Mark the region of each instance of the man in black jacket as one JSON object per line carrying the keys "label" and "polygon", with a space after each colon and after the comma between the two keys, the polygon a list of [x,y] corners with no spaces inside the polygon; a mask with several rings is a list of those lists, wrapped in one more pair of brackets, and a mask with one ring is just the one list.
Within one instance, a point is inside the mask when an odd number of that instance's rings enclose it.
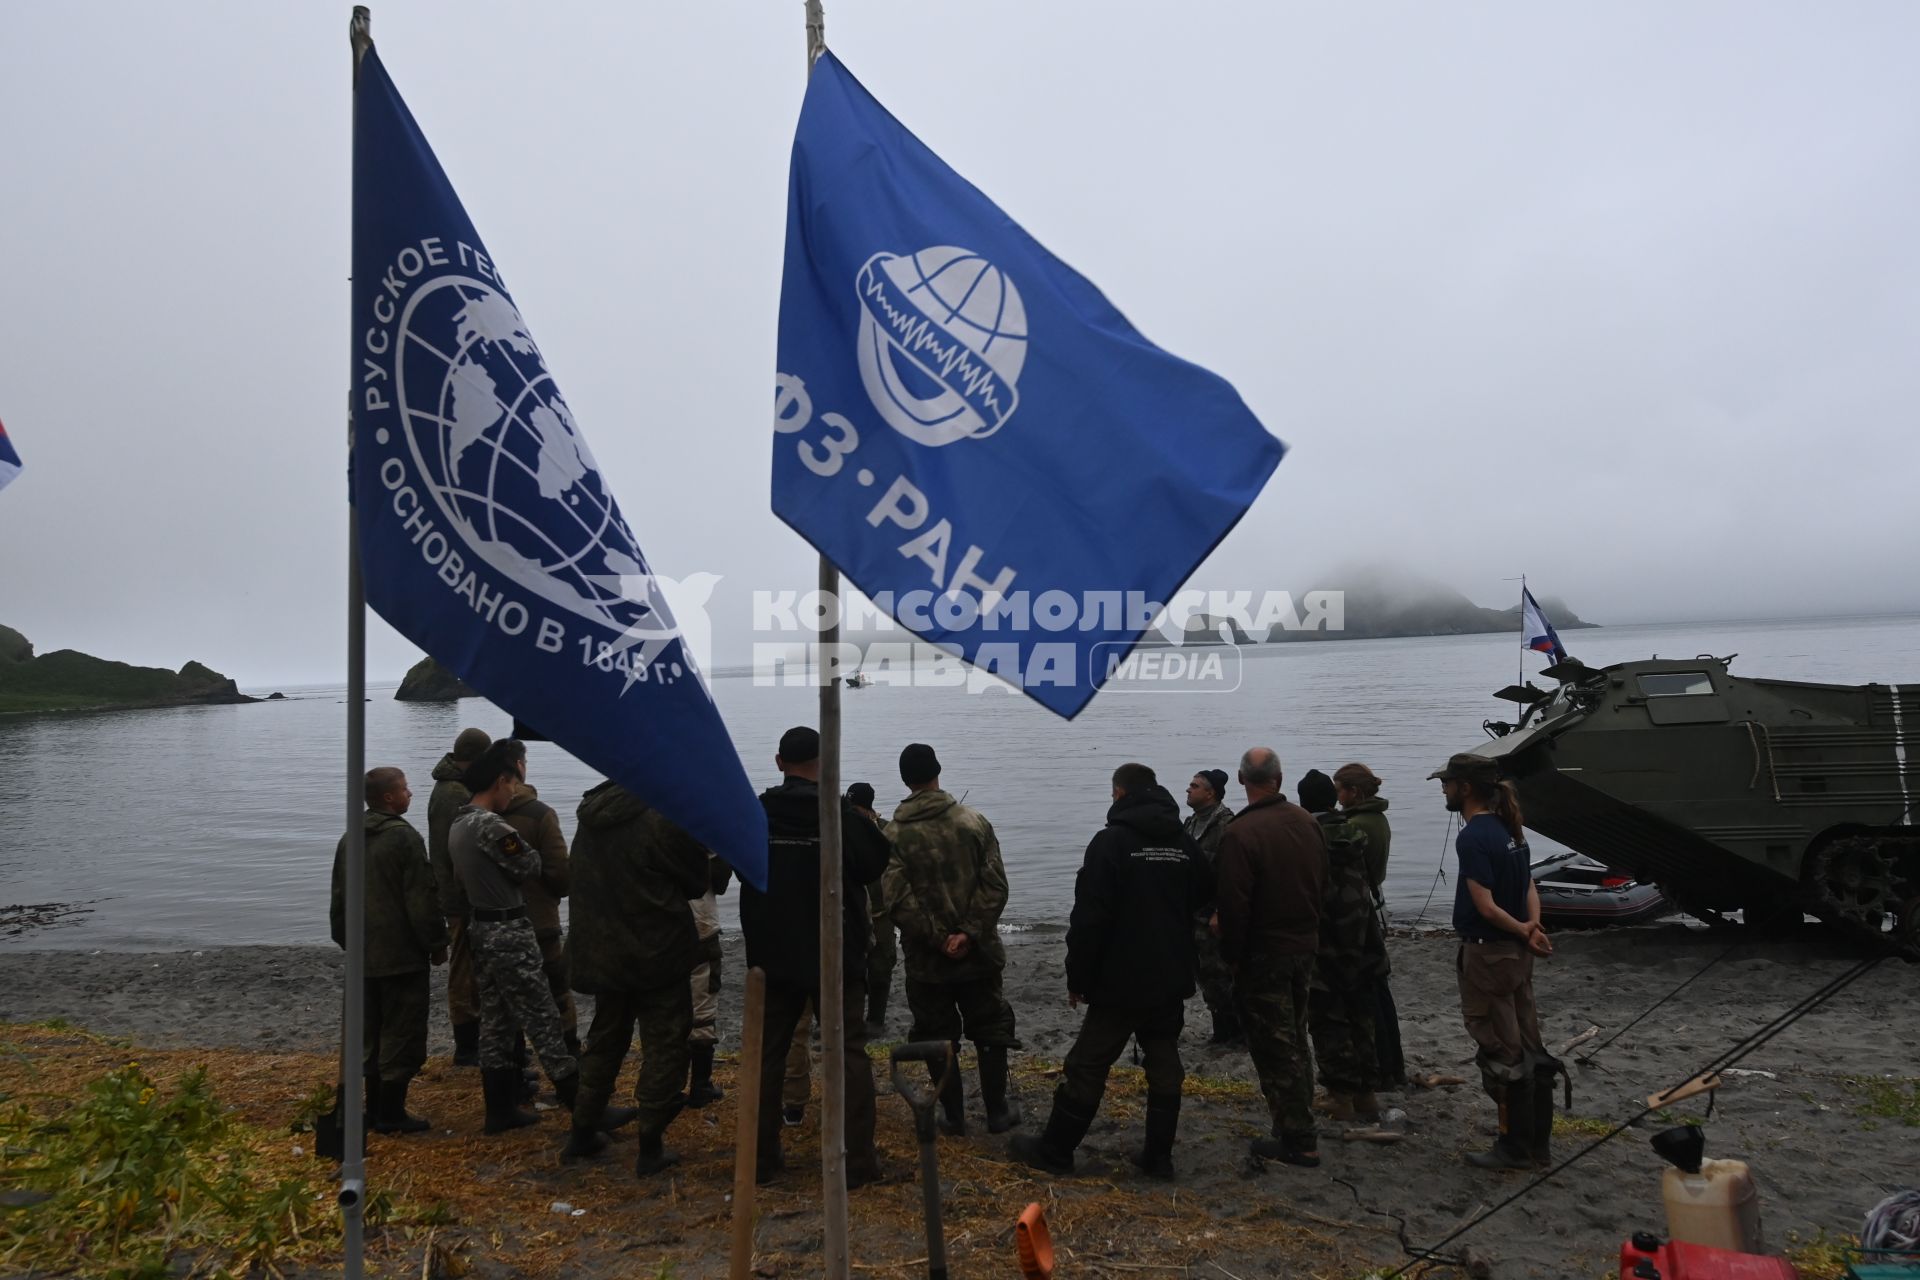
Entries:
{"label": "man in black jacket", "polygon": [[1074,1172],[1073,1154],[1092,1123],[1112,1064],[1136,1035],[1143,1053],[1148,1090],[1145,1145],[1133,1162],[1151,1177],[1172,1178],[1171,1152],[1177,1130],[1184,1071],[1177,1044],[1184,1022],[1184,1001],[1194,993],[1195,954],[1192,917],[1212,896],[1212,879],[1200,849],[1184,829],[1177,804],[1148,767],[1130,762],[1115,771],[1106,827],[1090,841],[1077,881],[1067,941],[1067,978],[1070,1004],[1089,1006],[1077,1039],[1068,1054],[1045,1131],[1037,1138],[1017,1136],[1011,1144],[1013,1154],[1041,1170],[1064,1175]]}
{"label": "man in black jacket", "polygon": [[[784,1168],[780,1149],[782,1068],[804,1008],[820,993],[820,909],[819,734],[804,725],[783,734],[775,760],[784,781],[760,796],[769,821],[768,886],[764,894],[742,881],[739,910],[748,966],[765,970],[760,1120],[756,1162],[757,1181],[768,1182]],[[880,830],[842,799],[842,882],[847,1181],[850,1188],[874,1182],[881,1176],[874,1143],[875,1085],[865,1046],[865,973],[871,936],[865,887],[881,878],[891,849]]]}

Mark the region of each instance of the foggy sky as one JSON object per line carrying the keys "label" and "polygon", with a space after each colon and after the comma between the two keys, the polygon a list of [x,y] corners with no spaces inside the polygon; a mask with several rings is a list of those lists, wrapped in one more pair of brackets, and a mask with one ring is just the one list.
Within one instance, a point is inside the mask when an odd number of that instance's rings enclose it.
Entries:
{"label": "foggy sky", "polygon": [[[1357,6],[976,0],[964,6],[827,0],[828,43],[885,105],[1166,348],[1225,375],[1290,452],[1254,509],[1193,580],[1204,588],[1335,586],[1334,566],[1381,562],[1443,579],[1485,605],[1509,605],[1518,573],[1598,622],[1920,608],[1917,402],[1920,398],[1920,113],[1912,70],[1920,8],[1905,3]],[[0,412],[28,469],[0,498],[0,616],[38,644],[171,667],[195,657],[254,686],[341,678],[349,223],[348,4],[9,5],[0,65],[6,196],[0,200]],[[770,407],[789,148],[805,77],[800,2],[683,5],[377,3],[372,26],[381,54],[491,249],[656,572],[722,574],[713,609],[720,662],[742,657],[750,591],[812,585],[813,553],[768,514]],[[369,669],[396,676],[418,653],[376,620]]]}

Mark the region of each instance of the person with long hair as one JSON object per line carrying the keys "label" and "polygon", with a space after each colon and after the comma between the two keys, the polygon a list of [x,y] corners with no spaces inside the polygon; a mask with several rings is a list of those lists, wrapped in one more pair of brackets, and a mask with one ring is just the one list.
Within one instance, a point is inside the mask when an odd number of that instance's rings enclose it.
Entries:
{"label": "person with long hair", "polygon": [[[1356,762],[1341,766],[1332,775],[1341,816],[1366,838],[1364,857],[1376,910],[1384,936],[1387,922],[1383,886],[1392,831],[1385,812],[1389,802],[1379,794],[1383,781],[1365,764]],[[1390,965],[1383,959],[1381,973],[1373,985],[1374,1046],[1377,1075],[1374,1086],[1385,1089],[1404,1089],[1407,1084],[1403,1047],[1396,1005],[1390,987]]]}
{"label": "person with long hair", "polygon": [[1532,987],[1534,958],[1552,955],[1552,944],[1541,922],[1540,898],[1531,876],[1521,808],[1513,782],[1502,778],[1496,760],[1462,752],[1429,777],[1440,781],[1447,809],[1461,815],[1453,925],[1461,940],[1456,963],[1464,1023],[1475,1044],[1484,1087],[1499,1109],[1499,1136],[1490,1151],[1467,1153],[1466,1162],[1484,1169],[1525,1169],[1549,1166],[1554,1076],[1561,1067],[1543,1048]]}

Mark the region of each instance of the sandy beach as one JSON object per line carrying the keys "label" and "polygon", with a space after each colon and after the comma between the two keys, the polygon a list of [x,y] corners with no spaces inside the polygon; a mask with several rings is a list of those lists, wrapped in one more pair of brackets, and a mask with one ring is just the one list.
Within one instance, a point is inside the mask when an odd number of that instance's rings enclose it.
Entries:
{"label": "sandy beach", "polygon": [[[1190,1080],[1172,1185],[1140,1178],[1125,1157],[1138,1141],[1143,1087],[1137,1072],[1117,1071],[1074,1180],[1047,1178],[1006,1162],[1004,1138],[989,1138],[972,1095],[973,1137],[940,1140],[954,1275],[1005,1276],[1012,1271],[1011,1223],[1027,1201],[1046,1203],[1056,1243],[1072,1273],[1349,1276],[1403,1260],[1399,1222],[1412,1244],[1430,1244],[1526,1180],[1464,1167],[1460,1151],[1487,1143],[1493,1109],[1474,1083],[1384,1096],[1407,1113],[1405,1138],[1394,1146],[1342,1140],[1337,1127],[1323,1129],[1321,1170],[1258,1165],[1246,1145],[1266,1124],[1245,1053],[1206,1046],[1207,1016],[1196,998],[1182,1045]],[[588,1213],[547,1215],[538,1249],[451,1192],[455,1221],[439,1229],[439,1248],[458,1247],[480,1274],[619,1274],[669,1258],[681,1277],[724,1274],[733,1117],[731,1101],[679,1119],[668,1140],[686,1159],[673,1178],[634,1183],[628,1136],[590,1167],[559,1165],[560,1119],[499,1139],[480,1139],[476,1075],[451,1068],[443,1004],[436,1004],[432,1056],[412,1106],[437,1122],[432,1134],[371,1142],[370,1178],[401,1180],[416,1199],[436,1190],[413,1184],[449,1161],[475,1167],[491,1201],[523,1215],[562,1200]],[[1740,1064],[1707,1120],[1708,1154],[1751,1162],[1770,1248],[1858,1231],[1861,1214],[1890,1190],[1920,1181],[1920,1131],[1875,1109],[1894,1087],[1911,1100],[1920,1027],[1912,967],[1889,960]],[[341,955],[330,949],[250,947],[168,953],[0,951],[0,1020],[21,1024],[54,1018],[192,1063],[200,1054],[223,1065],[272,1060],[272,1082],[250,1106],[268,1123],[282,1093],[287,1114],[325,1076],[337,1029]],[[1746,944],[1576,1073],[1573,1119],[1556,1138],[1556,1157],[1568,1154],[1852,964],[1852,955],[1813,935],[1798,941]],[[1501,1277],[1608,1276],[1621,1238],[1663,1224],[1649,1118],[1462,1240]],[[1727,947],[1726,936],[1670,925],[1607,933],[1565,934],[1535,983],[1550,1048],[1597,1026],[1603,1039]],[[1065,1003],[1062,937],[1039,932],[1012,938],[1007,981],[1026,1047],[1016,1078],[1031,1127],[1044,1121],[1055,1067],[1070,1045],[1078,1016]],[[1458,1021],[1450,937],[1394,938],[1395,983],[1410,1071],[1472,1078],[1471,1047]],[[924,1273],[909,1116],[881,1073],[881,1144],[899,1179],[853,1196],[854,1261],[868,1274]],[[818,1274],[817,1107],[788,1134],[789,1174],[763,1193],[757,1239],[763,1276]],[[721,1081],[731,1083],[741,960],[737,937],[728,936]],[[392,1270],[420,1274],[419,1242],[387,1241]],[[897,992],[888,1031],[904,1039],[907,1015]],[[1673,1109],[1699,1118],[1705,1099]]]}

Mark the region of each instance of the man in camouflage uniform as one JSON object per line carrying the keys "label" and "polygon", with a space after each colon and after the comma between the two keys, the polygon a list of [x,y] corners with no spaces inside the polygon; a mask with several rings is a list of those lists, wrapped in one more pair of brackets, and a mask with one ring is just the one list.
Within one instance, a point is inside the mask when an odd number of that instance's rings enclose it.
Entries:
{"label": "man in camouflage uniform", "polygon": [[[1014,1013],[1001,988],[1006,955],[996,927],[1009,895],[998,842],[990,823],[976,811],[960,803],[939,787],[941,766],[932,747],[915,742],[902,751],[898,768],[909,793],[884,831],[894,847],[881,885],[893,922],[899,925],[906,958],[906,994],[912,1018],[911,1041],[948,1040],[956,1053],[962,1033],[976,1046],[982,1099],[990,1133],[1003,1133],[1021,1121],[1018,1103],[1008,1098],[1008,1050],[1019,1048]],[[957,1071],[947,1073],[941,1096],[947,1133],[965,1134],[964,1086]],[[937,1082],[945,1064],[929,1066]]]}
{"label": "man in camouflage uniform", "polygon": [[687,976],[699,956],[699,939],[690,900],[709,892],[709,854],[703,846],[629,792],[609,780],[586,793],[581,804],[573,851],[575,885],[569,943],[575,989],[596,998],[565,1157],[589,1156],[606,1145],[601,1133],[608,1103],[637,1026],[643,1056],[635,1088],[639,1150],[635,1175],[646,1178],[678,1162],[663,1146],[663,1133],[686,1101],[679,1092],[687,1076],[695,1007]]}
{"label": "man in camouflage uniform", "polygon": [[1386,969],[1386,950],[1368,871],[1366,834],[1336,811],[1336,788],[1330,776],[1312,769],[1296,785],[1301,807],[1314,816],[1329,847],[1329,876],[1309,1001],[1309,1022],[1320,1083],[1327,1091],[1326,1113],[1337,1122],[1377,1122],[1379,1109],[1373,1090],[1376,1080],[1374,992]]}
{"label": "man in camouflage uniform", "polygon": [[448,834],[449,854],[471,908],[471,931],[480,1014],[479,1055],[486,1109],[485,1131],[491,1134],[538,1122],[534,1115],[520,1110],[516,1036],[525,1033],[563,1104],[571,1110],[578,1088],[578,1063],[567,1046],[521,886],[539,870],[540,856],[499,814],[514,800],[520,786],[518,764],[526,748],[515,739],[495,742],[469,769],[465,778],[472,802],[458,814]]}
{"label": "man in camouflage uniform", "polygon": [[716,856],[707,855],[707,881],[702,894],[689,900],[699,941],[696,961],[691,971],[692,1026],[689,1041],[690,1058],[686,1106],[700,1108],[722,1099],[724,1092],[712,1083],[712,1072],[717,1045],[719,998],[723,954],[716,898],[725,892],[731,877],[731,868]]}
{"label": "man in camouflage uniform", "polygon": [[567,844],[556,810],[540,800],[536,789],[527,782],[527,760],[523,755],[517,764],[520,782],[513,799],[500,814],[539,855],[539,869],[521,885],[542,957],[547,982],[562,1023],[563,1036],[571,1052],[577,1057],[581,1048],[577,1032],[577,1015],[569,982],[566,942],[560,919],[560,901],[568,896],[570,886]]}
{"label": "man in camouflage uniform", "polygon": [[[886,1033],[885,1018],[894,972],[898,962],[895,928],[879,886],[869,886],[868,891],[873,943],[868,962],[866,1023],[869,1040],[883,1039]],[[874,809],[875,791],[871,784],[859,781],[848,788],[846,797],[855,810],[878,827],[886,825]]]}
{"label": "man in camouflage uniform", "polygon": [[[365,885],[364,1066],[371,1128],[382,1133],[418,1132],[431,1128],[429,1122],[405,1112],[409,1083],[425,1063],[430,999],[430,967],[447,961],[448,936],[421,836],[404,818],[413,796],[402,770],[384,766],[370,771],[365,778],[366,881]],[[347,840],[343,837],[335,853],[329,923],[334,942],[345,947],[345,857]]]}
{"label": "man in camouflage uniform", "polygon": [[453,1063],[457,1066],[478,1066],[478,1011],[466,896],[448,853],[447,835],[454,819],[471,798],[463,781],[466,771],[492,743],[490,737],[481,729],[470,727],[459,731],[451,751],[431,770],[434,783],[428,806],[428,848],[440,903],[450,935],[447,1004],[455,1048]]}
{"label": "man in camouflage uniform", "polygon": [[[1233,1002],[1231,971],[1222,955],[1218,938],[1211,929],[1212,905],[1194,917],[1198,985],[1212,1017],[1211,1043],[1218,1045],[1245,1043]],[[1228,775],[1217,769],[1197,772],[1187,787],[1186,801],[1192,812],[1185,822],[1185,831],[1199,846],[1211,876],[1221,840],[1234,813],[1223,803]]]}
{"label": "man in camouflage uniform", "polygon": [[1248,800],[1227,829],[1216,866],[1217,913],[1224,956],[1234,968],[1234,990],[1251,1055],[1272,1120],[1272,1134],[1251,1144],[1254,1156],[1308,1168],[1320,1165],[1312,1106],[1313,1086],[1307,1003],[1328,877],[1328,852],[1316,821],[1281,794],[1282,764],[1272,748],[1256,746],[1243,754],[1238,772]]}

